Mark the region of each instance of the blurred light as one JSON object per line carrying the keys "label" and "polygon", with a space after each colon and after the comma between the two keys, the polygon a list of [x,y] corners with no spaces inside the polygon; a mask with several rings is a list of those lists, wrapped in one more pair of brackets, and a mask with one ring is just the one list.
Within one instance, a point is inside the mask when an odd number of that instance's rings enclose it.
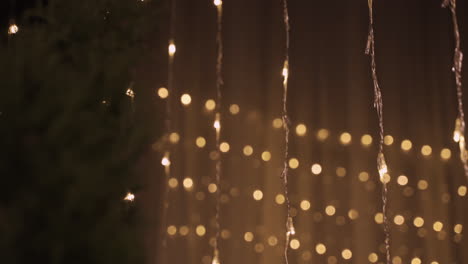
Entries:
{"label": "blurred light", "polygon": [[462,197],[465,196],[466,196],[467,192],[467,187],[462,185],[461,187],[460,185],[457,191],[458,195]]}
{"label": "blurred light", "polygon": [[15,24],[11,24],[8,29],[8,34],[11,35],[15,34],[19,31],[19,27]]}
{"label": "blurred light", "polygon": [[260,190],[255,190],[253,193],[253,198],[258,201],[262,199],[263,197],[263,192]]}
{"label": "blurred light", "polygon": [[125,197],[124,200],[126,201],[133,202],[135,198],[135,195],[133,193],[129,192],[128,192]]}
{"label": "blurred light", "polygon": [[413,221],[414,226],[418,227],[422,227],[424,224],[424,219],[421,217],[415,217]]}
{"label": "blurred light", "polygon": [[450,149],[444,148],[443,150],[442,148],[440,155],[443,160],[447,160],[450,159],[451,155],[451,153]]}
{"label": "blurred light", "polygon": [[305,211],[309,210],[311,206],[310,202],[307,200],[302,200],[300,204],[301,209]]}
{"label": "blurred light", "polygon": [[172,236],[176,234],[177,233],[177,229],[176,226],[172,225],[171,225],[167,227],[167,233]]}
{"label": "blurred light", "polygon": [[226,142],[224,142],[220,144],[220,148],[221,152],[225,153],[229,151],[230,149],[230,145]]}
{"label": "blurred light", "polygon": [[275,201],[276,203],[280,205],[284,203],[285,202],[285,198],[283,194],[278,194],[277,196],[276,194]]}
{"label": "blurred light", "polygon": [[408,151],[412,148],[412,144],[411,141],[406,139],[407,140],[403,140],[401,144],[401,149],[404,151]]}
{"label": "blurred light", "polygon": [[377,224],[382,224],[383,222],[383,214],[379,212],[380,213],[377,213],[375,214],[374,219]]}
{"label": "blurred light", "polygon": [[218,189],[216,184],[212,183],[208,185],[208,191],[211,193],[215,193],[217,190]]}
{"label": "blurred light", "polygon": [[425,180],[419,180],[417,185],[418,187],[418,189],[422,190],[426,190],[428,187],[428,182]]}
{"label": "blurred light", "polygon": [[205,102],[205,106],[206,110],[210,111],[214,110],[216,106],[216,102],[214,100],[210,99],[209,99]]}
{"label": "blurred light", "polygon": [[244,240],[247,242],[252,242],[254,238],[254,236],[252,232],[246,232],[244,235]]}
{"label": "blurred light", "polygon": [[358,176],[358,177],[361,182],[365,182],[368,181],[369,177],[369,174],[367,172],[363,171],[364,172],[360,172]]}
{"label": "blurred light", "polygon": [[189,232],[189,228],[186,226],[181,226],[179,229],[179,234],[182,236],[186,236]]}
{"label": "blurred light", "polygon": [[181,97],[181,101],[183,105],[187,106],[191,103],[192,99],[190,95],[188,94],[183,94]]}
{"label": "blurred light", "polygon": [[135,96],[135,94],[132,88],[131,87],[127,89],[126,94],[127,96],[133,99]]}
{"label": "blurred light", "polygon": [[282,127],[283,125],[283,123],[281,119],[279,118],[275,118],[277,119],[274,119],[272,123],[274,128],[278,129]]}
{"label": "blurred light", "polygon": [[219,133],[221,129],[220,117],[219,113],[217,113],[215,119],[214,124],[213,122],[213,127],[214,127],[217,133]]}
{"label": "blurred light", "polygon": [[354,209],[350,209],[348,212],[348,217],[352,220],[356,220],[359,216],[359,215],[358,211]]}
{"label": "blurred light", "polygon": [[176,47],[174,43],[170,43],[168,47],[168,52],[169,56],[173,57],[176,52]]}
{"label": "blurred light", "polygon": [[262,160],[267,161],[269,161],[271,158],[271,153],[268,151],[264,151],[261,156],[262,158]]}
{"label": "blurred light", "polygon": [[300,124],[296,126],[296,133],[297,135],[302,137],[303,135],[304,137],[307,131],[307,127],[303,124]]}
{"label": "blurred light", "polygon": [[421,262],[420,258],[416,257],[412,259],[411,264],[421,264]]}
{"label": "blurred light", "polygon": [[170,134],[169,139],[171,143],[175,144],[179,142],[180,138],[179,134],[175,132],[174,132]]}
{"label": "blurred light", "polygon": [[299,165],[299,161],[295,158],[291,158],[289,161],[289,167],[292,169],[297,169]]}
{"label": "blurred light", "polygon": [[384,138],[384,144],[388,146],[392,145],[394,141],[394,138],[390,135],[386,135]]}
{"label": "blurred light", "polygon": [[240,109],[238,105],[236,104],[232,104],[229,109],[231,114],[233,115],[237,115],[240,111]]}
{"label": "blurred light", "polygon": [[188,190],[192,188],[193,186],[193,180],[190,178],[185,178],[183,181],[183,186]]}
{"label": "blurred light", "polygon": [[255,252],[260,253],[264,251],[264,245],[261,243],[256,243],[254,247]]}
{"label": "blurred light", "polygon": [[463,225],[461,224],[456,224],[454,227],[454,232],[457,234],[461,234],[461,233],[463,229]]}
{"label": "blurred light", "polygon": [[202,235],[203,237],[206,233],[206,228],[202,225],[198,225],[196,228],[196,234],[201,237]]}
{"label": "blurred light", "polygon": [[171,163],[168,157],[166,156],[162,158],[161,163],[162,165],[166,167],[170,166]]}
{"label": "blurred light", "polygon": [[334,206],[330,205],[326,207],[325,210],[326,214],[330,216],[333,216],[336,212],[336,210]]}
{"label": "blurred light", "polygon": [[221,6],[222,4],[222,0],[214,0],[214,5],[217,6]]}
{"label": "blurred light", "polygon": [[388,183],[389,182],[384,180],[384,179],[387,173],[388,173],[388,169],[386,163],[385,158],[383,153],[379,153],[378,156],[377,161],[378,169],[381,181],[384,183]]}
{"label": "blurred light", "polygon": [[421,151],[422,155],[427,156],[431,155],[432,151],[432,148],[428,145],[424,145],[421,149]]}
{"label": "blurred light", "polygon": [[461,134],[461,120],[458,118],[457,118],[455,123],[455,127],[453,135],[453,139],[455,142],[459,142],[462,135]]}
{"label": "blurred light", "polygon": [[386,184],[390,182],[391,178],[391,176],[387,173],[385,174],[384,174],[382,178],[380,180],[381,182]]}
{"label": "blurred light", "polygon": [[286,224],[287,230],[286,235],[288,236],[293,235],[297,234],[296,233],[294,225],[293,219],[292,217],[288,217],[287,219],[287,223]]}
{"label": "blurred light", "polygon": [[312,173],[316,175],[320,174],[322,172],[322,168],[321,165],[317,164],[313,164],[311,168]]}
{"label": "blurred light", "polygon": [[443,229],[443,225],[440,221],[436,221],[433,225],[434,232],[435,231],[439,232]]}
{"label": "blurred light", "polygon": [[345,133],[342,133],[340,137],[340,141],[342,145],[348,145],[350,144],[352,139],[351,135],[347,132],[343,132]]}
{"label": "blurred light", "polygon": [[178,180],[175,178],[170,178],[168,181],[168,186],[171,188],[176,188],[178,185]]}
{"label": "blurred light", "polygon": [[397,256],[395,256],[392,261],[392,264],[402,264],[402,260],[401,257]]}
{"label": "blurred light", "polygon": [[378,255],[376,253],[372,253],[370,254],[369,254],[368,258],[369,262],[374,263],[376,263],[378,260]]}
{"label": "blurred light", "polygon": [[367,146],[371,145],[373,140],[371,136],[367,134],[366,134],[361,137],[361,141],[362,145]]}
{"label": "blurred light", "polygon": [[396,215],[394,218],[394,223],[397,225],[401,225],[403,224],[405,219],[404,218],[402,215]]}
{"label": "blurred light", "polygon": [[270,236],[268,239],[268,244],[271,246],[276,246],[278,242],[278,239],[274,236]]}
{"label": "blurred light", "polygon": [[402,186],[405,186],[408,182],[408,178],[404,175],[400,175],[397,179],[397,183]]}
{"label": "blurred light", "polygon": [[344,249],[341,254],[342,254],[343,259],[346,259],[347,260],[352,258],[352,254],[351,250],[347,249]]}
{"label": "blurred light", "polygon": [[253,149],[250,145],[246,145],[243,149],[243,152],[245,156],[249,156],[253,154]]}
{"label": "blurred light", "polygon": [[157,91],[159,97],[163,99],[165,99],[169,96],[169,92],[167,88],[163,87],[162,87],[158,89],[158,93]]}
{"label": "blurred light", "polygon": [[317,244],[315,248],[316,252],[320,255],[322,255],[326,253],[326,246],[324,244],[320,243],[318,244]]}
{"label": "blurred light", "polygon": [[206,141],[205,138],[201,137],[197,137],[196,142],[197,147],[202,148],[206,145]]}
{"label": "blurred light", "polygon": [[292,239],[290,243],[290,246],[293,250],[297,250],[300,246],[300,241],[297,239]]}
{"label": "blurred light", "polygon": [[326,129],[320,129],[317,133],[317,138],[319,141],[323,141],[327,139],[329,136],[329,131]]}
{"label": "blurred light", "polygon": [[342,167],[338,167],[336,170],[336,173],[338,177],[344,177],[346,174],[346,169]]}

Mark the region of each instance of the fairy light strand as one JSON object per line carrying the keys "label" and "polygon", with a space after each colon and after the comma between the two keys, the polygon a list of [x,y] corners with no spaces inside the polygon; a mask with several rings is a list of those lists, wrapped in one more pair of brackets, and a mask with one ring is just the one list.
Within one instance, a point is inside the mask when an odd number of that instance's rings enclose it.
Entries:
{"label": "fairy light strand", "polygon": [[390,247],[390,236],[389,223],[387,215],[388,197],[388,188],[385,176],[388,171],[383,151],[384,137],[383,108],[383,104],[381,90],[378,82],[375,57],[375,45],[374,30],[373,26],[374,22],[373,17],[373,0],[368,0],[369,10],[369,33],[365,53],[371,57],[371,67],[374,90],[374,106],[376,109],[379,122],[379,130],[380,138],[377,157],[377,166],[380,178],[383,183],[382,192],[382,204],[383,222],[385,238],[386,263],[391,264]]}
{"label": "fairy light strand", "polygon": [[460,154],[460,158],[464,168],[464,172],[467,179],[468,179],[468,169],[467,154],[465,138],[465,122],[463,104],[462,79],[462,74],[463,54],[461,50],[461,45],[459,29],[456,8],[456,0],[443,0],[442,6],[446,8],[449,7],[451,12],[452,21],[454,30],[455,47],[454,52],[454,62],[452,70],[454,72],[455,78],[457,95],[458,107],[458,116],[455,123],[454,137],[454,141],[459,144]]}
{"label": "fairy light strand", "polygon": [[284,260],[286,264],[289,264],[288,258],[288,254],[290,238],[293,235],[295,235],[295,231],[293,218],[291,214],[291,208],[289,196],[288,187],[289,165],[288,166],[289,148],[290,120],[288,116],[287,105],[288,79],[289,81],[289,58],[290,36],[290,26],[289,17],[288,4],[287,0],[283,0],[283,16],[285,28],[286,43],[285,52],[285,59],[283,65],[282,73],[283,79],[283,104],[282,117],[283,127],[285,134],[285,139],[284,162],[283,168],[282,172],[281,177],[283,181],[283,185],[287,210],[286,227],[286,236],[284,250]]}
{"label": "fairy light strand", "polygon": [[221,124],[221,104],[222,96],[221,89],[224,83],[222,76],[223,52],[222,30],[223,6],[222,0],[214,0],[213,2],[217,9],[217,29],[216,40],[217,48],[216,71],[216,89],[217,97],[215,119],[213,124],[216,134],[216,152],[218,153],[216,161],[215,175],[215,179],[217,187],[216,192],[216,202],[215,223],[216,233],[213,248],[214,252],[213,253],[212,264],[220,264],[219,244],[221,228],[220,227],[220,203],[221,189],[220,182],[221,184],[222,163],[220,150]]}

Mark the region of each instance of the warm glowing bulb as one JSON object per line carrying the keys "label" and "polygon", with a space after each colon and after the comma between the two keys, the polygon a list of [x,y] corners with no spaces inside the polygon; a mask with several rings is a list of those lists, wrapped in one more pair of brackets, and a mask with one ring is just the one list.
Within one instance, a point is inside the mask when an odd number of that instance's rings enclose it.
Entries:
{"label": "warm glowing bulb", "polygon": [[170,164],[170,161],[168,157],[163,157],[161,161],[161,164],[166,167],[170,166],[171,162]]}
{"label": "warm glowing bulb", "polygon": [[217,133],[219,133],[221,129],[220,116],[219,112],[218,114],[217,112],[216,116],[213,126],[215,129]]}
{"label": "warm glowing bulb", "polygon": [[205,138],[201,137],[199,137],[196,139],[196,143],[197,147],[202,148],[206,145],[206,141]]}
{"label": "warm glowing bulb", "polygon": [[282,76],[286,79],[288,78],[289,72],[286,61],[285,64],[285,65],[282,71]]}
{"label": "warm glowing bulb", "polygon": [[135,96],[135,94],[132,88],[131,87],[127,89],[126,94],[127,96],[133,99]]}
{"label": "warm glowing bulb", "polygon": [[233,115],[235,115],[239,113],[240,112],[240,108],[239,107],[237,104],[232,104],[229,109],[230,113]]}
{"label": "warm glowing bulb", "polygon": [[158,96],[163,99],[167,98],[169,96],[169,92],[167,88],[163,87],[161,87],[160,89],[159,87],[157,94],[158,92]]}
{"label": "warm glowing bulb", "polygon": [[296,134],[299,136],[305,136],[305,135],[307,131],[307,127],[303,124],[300,124],[296,126]]}
{"label": "warm glowing bulb", "polygon": [[290,235],[295,235],[296,232],[295,231],[293,220],[293,218],[292,217],[288,217],[286,226],[287,228],[287,233],[288,237]]}
{"label": "warm glowing bulb", "polygon": [[222,0],[214,0],[214,5],[217,6],[221,6],[222,4]]}
{"label": "warm glowing bulb", "polygon": [[453,138],[455,142],[459,142],[460,140],[461,135],[462,137],[461,133],[461,130],[462,126],[461,121],[458,117],[455,122],[455,127],[453,135]]}
{"label": "warm glowing bulb", "polygon": [[171,57],[173,57],[176,52],[176,47],[174,43],[170,43],[168,47],[168,52]]}
{"label": "warm glowing bulb", "polygon": [[383,153],[380,153],[379,152],[377,161],[378,165],[378,169],[381,180],[383,179],[385,174],[388,173],[388,169],[386,163],[385,158]]}
{"label": "warm glowing bulb", "polygon": [[205,106],[206,110],[210,111],[214,110],[216,106],[216,102],[214,100],[210,99],[205,102]]}
{"label": "warm glowing bulb", "polygon": [[181,100],[182,104],[186,106],[190,104],[192,100],[190,95],[188,94],[184,94],[181,96]]}
{"label": "warm glowing bulb", "polygon": [[260,190],[255,190],[253,193],[253,198],[258,201],[262,199],[263,197],[263,192]]}
{"label": "warm glowing bulb", "polygon": [[10,35],[15,34],[19,31],[19,27],[15,24],[13,24],[9,26],[8,30],[8,34]]}
{"label": "warm glowing bulb", "polygon": [[318,244],[317,244],[315,248],[317,253],[320,255],[322,255],[326,253],[326,246],[324,244],[320,243]]}
{"label": "warm glowing bulb", "polygon": [[132,193],[128,192],[125,197],[124,200],[126,201],[133,202],[135,198],[135,195]]}
{"label": "warm glowing bulb", "polygon": [[311,170],[313,174],[318,175],[322,172],[322,168],[320,164],[313,164],[311,168]]}
{"label": "warm glowing bulb", "polygon": [[219,251],[216,249],[215,248],[214,255],[212,260],[212,264],[220,264],[219,255]]}

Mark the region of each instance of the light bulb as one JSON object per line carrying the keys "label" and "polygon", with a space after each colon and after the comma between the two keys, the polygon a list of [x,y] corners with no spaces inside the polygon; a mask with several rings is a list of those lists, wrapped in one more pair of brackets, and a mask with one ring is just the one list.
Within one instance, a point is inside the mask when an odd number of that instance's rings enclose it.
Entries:
{"label": "light bulb", "polygon": [[175,44],[171,42],[168,47],[168,52],[171,57],[173,57],[176,52],[176,48]]}
{"label": "light bulb", "polygon": [[461,120],[458,117],[455,122],[455,127],[453,135],[453,139],[455,142],[459,142],[460,140],[460,138],[462,133],[461,129],[462,130]]}
{"label": "light bulb", "polygon": [[382,181],[383,179],[385,174],[388,173],[388,169],[386,163],[385,158],[383,153],[379,153],[378,156],[377,161],[379,174]]}
{"label": "light bulb", "polygon": [[214,251],[214,255],[212,260],[212,264],[220,264],[219,253],[218,249],[215,249]]}
{"label": "light bulb", "polygon": [[15,24],[13,24],[9,26],[8,30],[8,34],[10,35],[15,34],[19,31],[19,27]]}
{"label": "light bulb", "polygon": [[165,157],[162,158],[161,163],[162,165],[166,167],[170,166],[171,163],[168,157],[168,154],[166,154]]}
{"label": "light bulb", "polygon": [[288,237],[290,235],[295,235],[295,230],[294,226],[293,219],[292,217],[288,217],[286,226],[287,228],[287,233]]}
{"label": "light bulb", "polygon": [[286,85],[288,80],[289,72],[289,65],[287,59],[284,63],[283,69],[282,71],[282,75],[284,79],[283,84],[285,84]]}
{"label": "light bulb", "polygon": [[128,96],[133,99],[135,96],[135,94],[131,87],[127,89],[126,94]]}
{"label": "light bulb", "polygon": [[214,0],[213,3],[214,1],[214,5],[218,7],[222,5],[222,0]]}
{"label": "light bulb", "polygon": [[135,195],[132,193],[128,192],[124,199],[126,201],[133,202],[135,198]]}
{"label": "light bulb", "polygon": [[218,113],[217,112],[214,123],[213,125],[216,130],[217,133],[219,133],[221,128],[220,118],[220,114]]}

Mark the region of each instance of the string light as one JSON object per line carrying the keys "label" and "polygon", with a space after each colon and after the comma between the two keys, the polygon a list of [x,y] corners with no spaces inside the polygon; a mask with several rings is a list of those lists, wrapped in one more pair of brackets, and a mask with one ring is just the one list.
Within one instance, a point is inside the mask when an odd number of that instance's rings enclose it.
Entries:
{"label": "string light", "polygon": [[[375,57],[375,41],[373,23],[374,25],[373,10],[373,0],[368,0],[369,14],[369,33],[365,53],[370,56],[372,77],[374,89],[374,106],[376,109],[379,122],[380,142],[377,157],[377,166],[381,181],[384,180],[384,175],[388,174],[388,169],[383,151],[384,135],[383,112],[383,104],[381,90],[378,82]],[[390,245],[390,234],[389,225],[387,217],[387,208],[388,190],[387,181],[383,181],[382,196],[383,217],[385,238],[385,242],[386,264],[391,264]]]}
{"label": "string light", "polygon": [[171,41],[168,47],[168,53],[170,57],[173,57],[175,55],[176,51],[176,47],[172,40]]}
{"label": "string light", "polygon": [[18,33],[19,29],[19,27],[15,24],[11,24],[8,29],[8,34],[11,35]]}
{"label": "string light", "polygon": [[163,87],[162,87],[158,89],[158,96],[163,99],[165,99],[169,96],[169,92],[167,88]]}
{"label": "string light", "polygon": [[133,194],[134,193],[128,192],[125,197],[124,200],[129,202],[133,202],[135,198],[135,195]]}

